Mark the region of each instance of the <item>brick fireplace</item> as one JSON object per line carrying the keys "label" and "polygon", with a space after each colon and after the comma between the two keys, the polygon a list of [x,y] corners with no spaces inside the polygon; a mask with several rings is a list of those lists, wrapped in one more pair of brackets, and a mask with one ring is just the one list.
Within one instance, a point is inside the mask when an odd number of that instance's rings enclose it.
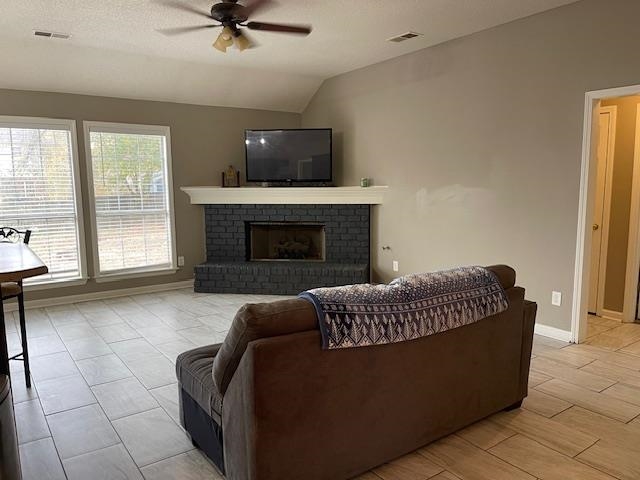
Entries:
{"label": "brick fireplace", "polygon": [[369,282],[370,238],[370,204],[205,204],[206,247],[207,261],[195,267],[195,292],[251,293],[274,294],[295,294],[310,288]]}

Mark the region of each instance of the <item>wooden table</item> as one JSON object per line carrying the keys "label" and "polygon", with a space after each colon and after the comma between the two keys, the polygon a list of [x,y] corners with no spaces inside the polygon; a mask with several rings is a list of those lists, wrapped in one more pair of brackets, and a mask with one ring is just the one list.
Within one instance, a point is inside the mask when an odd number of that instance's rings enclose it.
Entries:
{"label": "wooden table", "polygon": [[[27,244],[21,243],[16,243],[0,242],[0,283],[13,282],[21,284],[24,279],[44,274],[48,272],[48,268],[32,250]],[[9,361],[3,305],[2,299],[0,295],[0,374],[4,374],[9,375]],[[27,345],[26,339],[23,339],[23,353],[16,356],[23,356],[24,359],[28,358]]]}

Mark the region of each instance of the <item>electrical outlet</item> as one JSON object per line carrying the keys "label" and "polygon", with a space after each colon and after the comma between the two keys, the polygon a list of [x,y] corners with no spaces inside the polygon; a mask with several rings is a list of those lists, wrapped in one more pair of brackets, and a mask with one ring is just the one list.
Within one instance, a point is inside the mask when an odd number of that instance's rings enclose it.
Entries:
{"label": "electrical outlet", "polygon": [[394,272],[398,272],[399,270],[399,262],[395,260],[394,260],[392,264],[392,267]]}
{"label": "electrical outlet", "polygon": [[185,263],[185,259],[184,256],[178,256],[178,260],[177,262],[179,267],[184,267]]}
{"label": "electrical outlet", "polygon": [[562,296],[561,292],[553,291],[552,293],[552,297],[551,301],[552,305],[557,306],[561,306],[562,300]]}

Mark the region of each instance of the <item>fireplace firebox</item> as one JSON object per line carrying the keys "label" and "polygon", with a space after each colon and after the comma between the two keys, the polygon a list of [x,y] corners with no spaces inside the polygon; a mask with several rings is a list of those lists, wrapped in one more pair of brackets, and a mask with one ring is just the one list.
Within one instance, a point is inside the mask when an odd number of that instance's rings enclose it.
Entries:
{"label": "fireplace firebox", "polygon": [[247,260],[252,261],[312,261],[321,262],[325,261],[325,226],[321,224],[315,224],[296,222],[246,222],[246,230],[248,235],[247,248]]}

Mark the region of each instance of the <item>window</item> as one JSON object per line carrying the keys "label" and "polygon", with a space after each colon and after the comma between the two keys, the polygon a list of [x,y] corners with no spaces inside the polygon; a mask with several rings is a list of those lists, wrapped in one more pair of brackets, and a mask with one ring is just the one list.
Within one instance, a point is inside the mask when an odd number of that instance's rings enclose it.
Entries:
{"label": "window", "polygon": [[49,273],[29,280],[30,285],[85,278],[83,258],[83,231],[81,222],[77,160],[75,122],[71,120],[63,120],[17,117],[0,117],[0,226],[10,226],[33,230],[29,245],[49,268]]}
{"label": "window", "polygon": [[92,204],[92,219],[94,234],[94,260],[97,278],[117,278],[123,275],[144,274],[175,270],[175,249],[169,131],[168,127],[130,125],[92,122],[85,122],[85,140],[87,144],[88,173]]}

